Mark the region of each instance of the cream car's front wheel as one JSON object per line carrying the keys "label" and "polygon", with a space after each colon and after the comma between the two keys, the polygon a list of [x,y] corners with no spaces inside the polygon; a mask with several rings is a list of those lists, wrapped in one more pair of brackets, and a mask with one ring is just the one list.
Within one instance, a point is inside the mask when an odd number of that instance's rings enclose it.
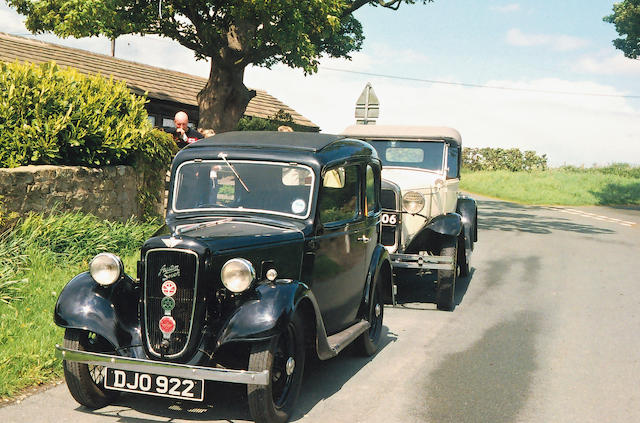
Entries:
{"label": "cream car's front wheel", "polygon": [[440,252],[440,256],[450,257],[455,265],[453,270],[449,269],[438,269],[438,278],[436,288],[436,302],[438,310],[453,311],[455,307],[455,285],[457,273],[457,263],[458,259],[457,255],[458,247],[457,237],[453,237],[446,240]]}

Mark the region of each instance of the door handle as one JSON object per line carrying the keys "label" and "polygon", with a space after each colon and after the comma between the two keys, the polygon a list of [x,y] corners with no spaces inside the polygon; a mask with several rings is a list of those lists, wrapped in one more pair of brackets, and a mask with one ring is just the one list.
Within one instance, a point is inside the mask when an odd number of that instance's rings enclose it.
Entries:
{"label": "door handle", "polygon": [[362,235],[361,237],[357,238],[357,240],[362,242],[366,244],[367,243],[370,241],[370,237],[369,239],[366,235]]}

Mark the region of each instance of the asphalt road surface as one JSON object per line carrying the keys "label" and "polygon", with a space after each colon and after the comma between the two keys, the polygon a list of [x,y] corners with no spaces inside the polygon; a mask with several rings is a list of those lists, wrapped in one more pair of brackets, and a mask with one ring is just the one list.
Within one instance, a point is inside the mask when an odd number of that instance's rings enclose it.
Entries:
{"label": "asphalt road surface", "polygon": [[[431,276],[419,279],[400,273],[400,304],[397,308],[386,307],[381,351],[371,359],[359,358],[348,350],[332,360],[309,363],[293,422],[640,422],[640,210],[596,207],[582,208],[527,207],[499,201],[480,201],[479,240],[472,262],[472,276],[458,280],[456,295],[458,306],[453,313],[435,311]],[[64,384],[0,409],[0,422],[96,422],[115,423],[225,421],[250,421],[244,386],[208,384],[207,401],[199,404],[124,394],[115,405],[91,412],[73,401]]]}

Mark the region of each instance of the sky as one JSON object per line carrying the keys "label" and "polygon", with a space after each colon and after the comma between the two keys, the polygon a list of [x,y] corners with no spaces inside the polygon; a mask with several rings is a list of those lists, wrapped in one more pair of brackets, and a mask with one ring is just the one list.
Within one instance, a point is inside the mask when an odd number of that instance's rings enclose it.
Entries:
{"label": "sky", "polygon": [[[403,5],[398,11],[368,6],[355,13],[364,28],[365,40],[362,50],[352,54],[352,60],[322,58],[318,73],[306,77],[301,70],[278,65],[271,68],[249,67],[244,74],[247,87],[265,90],[314,122],[326,133],[339,133],[346,127],[355,123],[354,112],[356,101],[367,82],[371,83],[380,101],[380,124],[451,126],[461,132],[464,146],[514,148],[546,154],[551,165],[599,166],[620,162],[640,165],[640,60],[627,59],[611,43],[618,36],[613,25],[602,21],[602,17],[611,13],[613,1],[597,0],[503,0],[436,0],[428,4]],[[116,57],[207,77],[211,65],[205,61],[196,61],[191,51],[168,39],[155,36],[122,36],[116,41]],[[60,39],[51,34],[30,35],[24,26],[24,18],[0,0],[0,32],[30,37],[110,55],[110,42],[104,38]]]}

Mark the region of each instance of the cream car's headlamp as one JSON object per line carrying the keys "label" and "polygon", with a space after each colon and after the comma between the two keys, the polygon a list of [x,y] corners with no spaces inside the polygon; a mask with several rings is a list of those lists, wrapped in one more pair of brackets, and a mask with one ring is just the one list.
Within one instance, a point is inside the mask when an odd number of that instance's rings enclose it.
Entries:
{"label": "cream car's headlamp", "polygon": [[240,258],[232,258],[223,265],[221,272],[221,279],[225,287],[231,291],[238,293],[247,290],[255,279],[255,270],[252,265],[248,260]]}
{"label": "cream car's headlamp", "polygon": [[91,275],[97,283],[103,286],[107,286],[112,284],[118,280],[122,276],[124,268],[121,259],[116,255],[109,253],[100,253],[93,258],[89,266]]}
{"label": "cream car's headlamp", "polygon": [[424,208],[425,204],[425,200],[423,195],[419,193],[414,191],[410,191],[403,195],[402,201],[404,210],[412,214],[418,213]]}

